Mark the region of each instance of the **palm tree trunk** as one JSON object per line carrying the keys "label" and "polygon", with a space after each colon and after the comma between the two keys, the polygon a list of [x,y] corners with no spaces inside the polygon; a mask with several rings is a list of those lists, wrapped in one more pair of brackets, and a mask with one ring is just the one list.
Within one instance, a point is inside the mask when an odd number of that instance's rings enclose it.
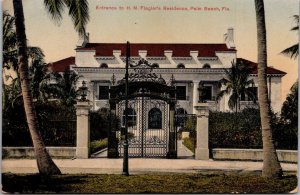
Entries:
{"label": "palm tree trunk", "polygon": [[260,113],[262,130],[263,148],[263,162],[262,175],[266,177],[273,178],[279,178],[282,174],[282,169],[280,164],[278,160],[277,154],[274,145],[272,135],[271,122],[270,109],[270,105],[268,99],[267,79],[266,75],[267,61],[267,52],[266,33],[264,5],[264,0],[255,0],[256,17],[257,27],[257,33],[258,55],[258,82],[259,98],[258,96],[259,101]]}
{"label": "palm tree trunk", "polygon": [[21,83],[21,87],[24,105],[27,121],[32,140],[33,144],[38,167],[40,174],[45,175],[62,174],[58,168],[53,161],[47,151],[38,128],[38,124],[35,110],[33,104],[31,94],[30,86],[30,82],[28,76],[28,62],[27,47],[26,38],[23,9],[22,0],[13,0],[14,13],[15,17],[16,32],[17,36],[18,54],[18,60],[19,74]]}

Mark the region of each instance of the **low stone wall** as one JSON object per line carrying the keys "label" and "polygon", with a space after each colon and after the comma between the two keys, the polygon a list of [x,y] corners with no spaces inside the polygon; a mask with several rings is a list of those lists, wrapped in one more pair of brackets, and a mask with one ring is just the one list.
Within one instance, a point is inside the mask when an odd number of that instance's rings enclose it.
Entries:
{"label": "low stone wall", "polygon": [[[2,147],[2,158],[34,158],[34,152],[33,147]],[[51,157],[58,158],[71,158],[75,157],[76,149],[76,147],[47,147],[47,149]]]}
{"label": "low stone wall", "polygon": [[[218,160],[249,160],[262,161],[263,159],[263,153],[262,149],[230,149],[220,148],[216,148],[214,149],[213,150],[213,159]],[[280,162],[286,162],[297,163],[298,161],[298,152],[295,150],[277,150],[277,154]]]}

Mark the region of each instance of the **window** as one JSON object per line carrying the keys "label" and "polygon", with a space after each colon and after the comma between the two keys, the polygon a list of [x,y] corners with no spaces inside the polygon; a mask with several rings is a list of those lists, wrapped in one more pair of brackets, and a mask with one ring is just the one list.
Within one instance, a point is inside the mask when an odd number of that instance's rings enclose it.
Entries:
{"label": "window", "polygon": [[212,100],[212,86],[204,86],[203,93],[203,100]]}
{"label": "window", "polygon": [[[136,124],[136,113],[134,109],[130,108],[127,109],[128,113],[128,127],[135,126]],[[125,126],[125,120],[126,114],[125,110],[124,110],[122,118],[122,125]]]}
{"label": "window", "polygon": [[100,68],[108,68],[108,65],[106,63],[102,63],[100,66]]}
{"label": "window", "polygon": [[186,86],[176,86],[176,99],[179,100],[186,100]]}
{"label": "window", "polygon": [[177,65],[177,68],[185,68],[185,65],[182,63],[181,63]]}
{"label": "window", "polygon": [[159,64],[155,63],[153,63],[152,66],[154,68],[159,68]]}
{"label": "window", "polygon": [[99,86],[99,100],[108,99],[109,99],[109,86]]}
{"label": "window", "polygon": [[161,113],[160,109],[156,108],[152,108],[149,112],[148,119],[148,128],[151,129],[161,129],[162,127],[162,111]]}
{"label": "window", "polygon": [[253,97],[249,96],[251,97],[248,96],[248,101],[251,101],[259,99],[258,98],[258,88],[256,87],[249,87],[248,90],[249,90],[251,95],[253,95]]}
{"label": "window", "polygon": [[204,69],[208,69],[212,67],[208,64],[204,64],[203,67]]}

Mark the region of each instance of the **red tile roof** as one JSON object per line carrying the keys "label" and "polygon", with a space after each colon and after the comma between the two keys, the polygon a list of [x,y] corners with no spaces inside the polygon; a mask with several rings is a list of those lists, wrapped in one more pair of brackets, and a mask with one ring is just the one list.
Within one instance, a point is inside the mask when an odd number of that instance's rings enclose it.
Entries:
{"label": "red tile roof", "polygon": [[[162,43],[158,44],[152,43],[131,43],[131,56],[138,56],[138,50],[147,50],[147,56],[151,57],[155,56],[159,57],[164,56],[164,50],[173,50],[173,57],[190,57],[190,51],[198,51],[198,57],[215,57],[215,51],[236,51],[235,49],[231,49],[227,48],[226,44],[176,44]],[[126,43],[87,43],[85,47],[81,48],[77,48],[77,50],[96,50],[96,56],[113,56],[113,50],[121,50],[121,57],[126,55]]]}
{"label": "red tile roof", "polygon": [[[257,74],[257,70],[258,64],[254,62],[241,58],[237,58],[237,61],[240,62],[244,63],[244,64],[252,67],[252,71],[251,74]],[[284,75],[287,73],[282,71],[281,71],[272,67],[267,67],[267,74],[277,74]]]}
{"label": "red tile roof", "polygon": [[75,57],[72,56],[52,63],[50,63],[48,64],[48,68],[50,71],[57,72],[63,72],[67,70],[69,70],[70,66],[70,65],[75,64]]}

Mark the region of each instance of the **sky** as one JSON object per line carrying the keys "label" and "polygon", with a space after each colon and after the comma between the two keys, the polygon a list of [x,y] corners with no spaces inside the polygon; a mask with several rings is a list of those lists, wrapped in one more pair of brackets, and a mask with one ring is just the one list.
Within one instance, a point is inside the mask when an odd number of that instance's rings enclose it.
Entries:
{"label": "sky", "polygon": [[[127,41],[134,43],[222,43],[224,34],[230,26],[234,28],[234,38],[238,57],[244,58],[253,61],[257,62],[257,47],[256,24],[254,0],[134,0],[89,0],[90,20],[87,26],[87,31],[90,35],[90,42],[109,43],[124,43]],[[299,0],[265,0],[265,7],[267,34],[268,58],[268,65],[287,72],[287,75],[282,78],[282,96],[281,101],[284,101],[292,85],[298,79],[298,59],[295,60],[280,54],[282,50],[298,42],[298,33],[290,30],[295,24],[293,19],[293,15],[299,14]],[[71,56],[75,56],[75,49],[78,36],[73,27],[71,20],[65,11],[62,22],[54,22],[46,11],[42,0],[23,0],[27,39],[30,46],[38,46],[44,50],[46,62],[53,62]],[[13,15],[12,0],[3,0],[3,10],[7,10]],[[167,10],[163,7],[170,9],[175,7],[180,8],[186,8],[189,10]],[[137,9],[133,9],[136,5]]]}

